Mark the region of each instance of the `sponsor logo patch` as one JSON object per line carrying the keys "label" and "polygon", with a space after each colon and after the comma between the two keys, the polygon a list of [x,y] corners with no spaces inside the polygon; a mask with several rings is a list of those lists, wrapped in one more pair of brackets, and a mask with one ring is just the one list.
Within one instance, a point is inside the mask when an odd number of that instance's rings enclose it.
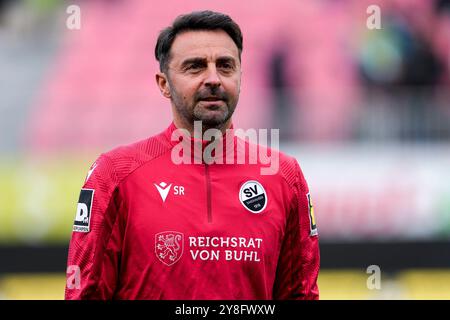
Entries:
{"label": "sponsor logo patch", "polygon": [[77,210],[73,228],[73,232],[90,232],[90,222],[92,206],[94,194],[95,190],[91,189],[81,189],[79,200],[77,206]]}
{"label": "sponsor logo patch", "polygon": [[180,259],[183,254],[184,248],[184,236],[182,233],[174,231],[166,231],[155,234],[155,253],[158,259],[163,263],[168,266],[170,266],[174,264]]}
{"label": "sponsor logo patch", "polygon": [[314,206],[313,208],[311,197],[309,192],[307,195],[309,212],[310,226],[310,236],[314,236],[318,235],[318,232],[315,218],[314,211]]}
{"label": "sponsor logo patch", "polygon": [[241,187],[239,193],[239,198],[242,205],[248,210],[253,213],[259,213],[263,211],[266,207],[267,203],[267,195],[265,190],[263,186],[259,182],[254,180],[251,180],[244,183]]}

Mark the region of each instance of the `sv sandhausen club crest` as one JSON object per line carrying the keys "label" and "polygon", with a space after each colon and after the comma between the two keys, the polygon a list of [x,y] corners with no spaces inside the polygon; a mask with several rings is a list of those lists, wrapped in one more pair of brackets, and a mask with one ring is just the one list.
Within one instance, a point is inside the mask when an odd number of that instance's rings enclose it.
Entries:
{"label": "sv sandhausen club crest", "polygon": [[263,211],[266,207],[267,203],[267,195],[265,190],[263,186],[257,180],[251,180],[244,183],[241,187],[239,193],[239,199],[242,205],[248,210],[253,213],[259,213]]}
{"label": "sv sandhausen club crest", "polygon": [[166,231],[155,234],[155,253],[158,259],[163,263],[168,266],[175,264],[181,257],[183,253],[184,249],[184,236],[182,233],[174,231]]}

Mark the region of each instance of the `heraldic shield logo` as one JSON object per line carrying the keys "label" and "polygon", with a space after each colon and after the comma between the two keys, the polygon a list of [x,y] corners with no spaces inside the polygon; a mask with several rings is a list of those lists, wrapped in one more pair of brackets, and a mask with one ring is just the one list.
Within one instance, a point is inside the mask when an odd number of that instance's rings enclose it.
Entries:
{"label": "heraldic shield logo", "polygon": [[166,231],[155,234],[155,252],[157,257],[160,261],[168,266],[175,264],[181,257],[183,253],[184,247],[184,236],[182,233],[174,231]]}

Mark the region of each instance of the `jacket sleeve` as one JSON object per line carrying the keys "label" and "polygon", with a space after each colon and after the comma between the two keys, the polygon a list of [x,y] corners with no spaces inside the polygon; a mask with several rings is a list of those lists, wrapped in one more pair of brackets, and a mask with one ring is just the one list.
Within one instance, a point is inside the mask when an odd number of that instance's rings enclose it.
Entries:
{"label": "jacket sleeve", "polygon": [[90,169],[83,187],[81,190],[68,253],[65,295],[65,300],[82,299],[112,299],[114,295],[117,284],[123,230],[120,219],[121,203],[116,184],[116,176],[110,159],[102,154]]}
{"label": "jacket sleeve", "polygon": [[274,286],[273,295],[273,299],[306,299],[315,300],[319,299],[319,292],[317,282],[320,263],[319,244],[315,217],[308,186],[305,180],[297,161],[295,161],[295,178],[293,188],[293,194],[291,208],[287,220],[284,238],[278,262],[276,278]]}

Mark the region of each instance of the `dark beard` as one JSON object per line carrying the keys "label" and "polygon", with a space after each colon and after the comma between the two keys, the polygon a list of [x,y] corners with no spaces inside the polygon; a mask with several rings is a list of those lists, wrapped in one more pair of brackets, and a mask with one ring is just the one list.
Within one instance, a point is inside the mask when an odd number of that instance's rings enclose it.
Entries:
{"label": "dark beard", "polygon": [[193,110],[192,117],[193,121],[201,121],[204,129],[216,128],[220,130],[228,121],[234,112],[230,112],[230,108],[227,103],[223,106],[218,107],[224,110],[220,114],[212,117],[203,113],[208,112],[201,108],[194,107],[194,112]]}
{"label": "dark beard", "polygon": [[[196,93],[194,97],[194,106],[187,106],[176,91],[172,91],[171,93],[175,107],[178,112],[188,124],[194,125],[194,121],[201,121],[203,131],[214,128],[217,129],[222,130],[226,123],[229,121],[233,114],[236,107],[236,102],[232,101],[231,102],[227,93],[217,87],[210,87]],[[209,108],[213,110],[222,110],[221,114],[212,115],[208,114],[208,110],[198,105],[204,99],[212,96],[216,97],[223,102],[220,106]]]}

